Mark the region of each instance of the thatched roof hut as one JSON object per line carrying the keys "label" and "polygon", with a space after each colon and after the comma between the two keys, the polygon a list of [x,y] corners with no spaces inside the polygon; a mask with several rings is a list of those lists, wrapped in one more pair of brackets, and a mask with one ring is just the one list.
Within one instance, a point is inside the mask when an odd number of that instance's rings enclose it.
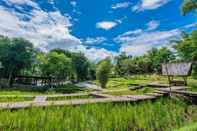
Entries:
{"label": "thatched roof hut", "polygon": [[189,76],[191,75],[192,67],[192,63],[168,63],[166,64],[162,64],[162,73],[163,75],[172,76]]}

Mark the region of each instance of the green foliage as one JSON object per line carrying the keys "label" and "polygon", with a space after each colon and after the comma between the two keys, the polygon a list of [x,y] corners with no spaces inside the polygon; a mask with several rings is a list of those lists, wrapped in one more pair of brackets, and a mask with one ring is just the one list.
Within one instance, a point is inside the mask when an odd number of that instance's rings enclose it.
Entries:
{"label": "green foliage", "polygon": [[185,15],[190,12],[194,10],[196,11],[197,7],[197,0],[184,0],[184,1],[181,8],[182,10],[182,14]]}
{"label": "green foliage", "polygon": [[39,51],[33,47],[33,44],[26,40],[20,38],[16,38],[12,39],[7,37],[0,36],[0,71],[1,77],[8,79],[9,86],[10,85],[11,85],[13,78],[18,75],[43,76],[50,76],[55,78],[61,81],[63,80],[67,80],[80,81],[91,79],[95,79],[96,70],[95,68],[95,64],[91,63],[82,53],[72,53],[72,52],[60,49],[54,49],[46,53]]}
{"label": "green foliage", "polygon": [[197,30],[195,30],[190,34],[192,35],[184,34],[183,35],[182,39],[176,42],[177,44],[173,47],[176,49],[179,56],[182,60],[187,61],[196,61],[197,59]]}
{"label": "green foliage", "polygon": [[48,53],[44,61],[42,62],[44,63],[42,69],[45,76],[49,76],[59,79],[67,79],[71,76],[72,70],[72,63],[71,59],[66,56],[62,53],[59,53],[52,51]]}
{"label": "green foliage", "polygon": [[3,67],[2,71],[4,75],[4,76],[9,77],[9,86],[11,83],[11,81],[14,75],[15,76],[22,70],[28,68],[30,68],[32,64],[34,61],[35,56],[35,52],[36,52],[33,46],[33,44],[28,41],[21,38],[18,38],[10,39],[6,37],[1,37],[0,40],[0,59]]}
{"label": "green foliage", "polygon": [[[176,50],[180,60],[183,61],[193,62],[197,61],[197,30],[193,30],[191,34],[183,34],[182,39],[178,41],[175,42],[177,43],[174,47]],[[193,67],[193,74],[194,78],[197,78],[197,68],[196,63]]]}
{"label": "green foliage", "polygon": [[73,53],[72,56],[73,61],[72,62],[74,69],[77,79],[77,81],[81,81],[86,80],[88,79],[89,71],[88,73],[89,69],[89,63],[88,59],[83,55],[85,54],[79,53]]}
{"label": "green foliage", "polygon": [[59,131],[63,130],[74,131],[84,131],[88,130],[95,131],[151,131],[171,131],[177,129],[186,125],[197,121],[197,105],[190,105],[185,102],[181,100],[165,99],[161,99],[153,102],[149,101],[133,104],[126,103],[118,104],[114,104],[110,103],[106,104],[97,104],[78,106],[53,107],[43,108],[35,108],[16,110],[2,110],[0,114],[0,129],[8,131],[17,130],[52,130]]}
{"label": "green foliage", "polygon": [[119,76],[125,76],[123,75],[128,74],[129,70],[128,72],[129,60],[129,56],[127,56],[124,52],[122,53],[114,59],[116,59],[116,63],[115,70],[114,68],[115,74],[117,74]]}
{"label": "green foliage", "polygon": [[158,49],[154,48],[147,53],[147,56],[152,66],[153,67],[151,67],[154,72],[162,73],[161,72],[161,64],[164,63],[165,63],[175,60],[175,56],[174,53],[165,47]]}
{"label": "green foliage", "polygon": [[15,96],[13,97],[0,97],[0,102],[16,102],[29,101],[33,101],[34,99],[34,97],[23,97]]}
{"label": "green foliage", "polygon": [[111,67],[111,63],[110,59],[106,58],[108,59],[106,59],[102,61],[97,65],[96,74],[97,79],[99,82],[102,88],[105,88],[108,81],[109,76],[111,69],[112,65]]}
{"label": "green foliage", "polygon": [[117,75],[122,76],[126,76],[136,74],[153,73],[158,72],[156,73],[161,73],[161,64],[167,62],[173,61],[176,58],[173,52],[168,49],[164,47],[159,49],[155,48],[152,49],[144,55],[142,56],[134,57],[130,57],[125,55],[121,55],[116,58],[117,60],[115,67],[115,71]]}

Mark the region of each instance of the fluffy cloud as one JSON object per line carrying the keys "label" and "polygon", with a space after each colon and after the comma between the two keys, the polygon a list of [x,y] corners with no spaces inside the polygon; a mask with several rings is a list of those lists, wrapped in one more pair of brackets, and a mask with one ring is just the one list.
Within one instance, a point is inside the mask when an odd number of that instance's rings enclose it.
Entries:
{"label": "fluffy cloud", "polygon": [[112,5],[112,7],[110,8],[115,9],[126,8],[131,4],[128,2],[122,2],[124,3],[119,3]]}
{"label": "fluffy cloud", "polygon": [[84,39],[84,43],[88,45],[98,44],[103,42],[107,40],[106,39],[105,37],[98,37],[94,38],[88,37],[88,39],[87,37],[85,41]]}
{"label": "fluffy cloud", "polygon": [[26,21],[19,16],[24,16],[18,12],[12,12],[7,9],[3,8],[5,7],[0,7],[0,15],[4,17],[0,17],[0,22],[2,23],[0,27],[0,34],[5,35],[11,37],[22,37],[29,40],[35,44],[38,47],[44,50],[52,49],[51,48],[58,45],[57,43],[61,43],[59,45],[60,47],[64,47],[73,45],[80,44],[80,40],[69,33],[69,28],[71,24],[66,16],[62,16],[59,11],[53,12],[45,12],[41,9],[37,10],[37,9],[32,10],[31,14],[33,15],[29,16],[27,16],[31,19],[28,21]]}
{"label": "fluffy cloud", "polygon": [[132,8],[133,11],[137,11],[137,12],[145,10],[152,10],[160,7],[168,3],[170,0],[141,0],[139,3]]}
{"label": "fluffy cloud", "polygon": [[109,30],[114,27],[117,26],[117,23],[112,21],[101,21],[103,22],[98,22],[96,25],[96,27],[101,29],[108,30]]}
{"label": "fluffy cloud", "polygon": [[99,49],[93,48],[88,49],[84,46],[80,45],[81,46],[76,46],[70,49],[71,51],[76,52],[80,52],[84,53],[86,57],[90,59],[91,61],[96,62],[100,61],[101,59],[105,59],[107,57],[115,58],[113,57],[117,56],[118,53],[111,51],[109,51],[103,48]]}
{"label": "fluffy cloud", "polygon": [[126,43],[126,42],[134,40],[136,36],[140,35],[143,31],[142,29],[135,29],[137,30],[132,30],[124,33],[118,36],[114,39],[115,42],[122,43]]}
{"label": "fluffy cloud", "polygon": [[177,29],[174,29],[166,31],[159,31],[151,32],[141,31],[140,28],[138,32],[138,30],[132,31],[130,31],[118,36],[118,37],[114,39],[115,41],[120,43],[122,44],[120,50],[120,52],[125,52],[130,55],[141,55],[145,53],[145,52],[149,50],[153,47],[156,47],[167,46],[165,45],[169,43],[169,41],[180,37],[181,31]]}
{"label": "fluffy cloud", "polygon": [[[92,60],[97,61],[106,57],[109,56],[113,55],[113,53],[104,49],[100,49],[92,48],[88,49],[87,47],[83,45],[80,39],[74,36],[70,33],[70,29],[69,29],[72,25],[70,21],[70,17],[68,16],[62,15],[59,11],[47,12],[43,10],[35,3],[30,0],[7,0],[5,1],[7,5],[13,5],[17,7],[20,11],[13,10],[13,8],[11,9],[7,7],[0,6],[0,35],[3,35],[11,37],[22,37],[29,40],[30,41],[37,47],[44,51],[47,51],[54,48],[58,48],[67,49],[73,51],[80,51],[84,53],[88,58]],[[99,38],[91,39],[92,38],[87,39],[87,42],[91,43],[92,42],[100,42],[104,40],[105,39],[101,37],[97,37]],[[23,7],[27,5],[32,7],[32,10],[28,11],[28,12],[23,9]]]}
{"label": "fluffy cloud", "polygon": [[160,24],[160,22],[158,21],[153,20],[147,23],[147,28],[148,26],[147,30],[154,30],[158,28]]}

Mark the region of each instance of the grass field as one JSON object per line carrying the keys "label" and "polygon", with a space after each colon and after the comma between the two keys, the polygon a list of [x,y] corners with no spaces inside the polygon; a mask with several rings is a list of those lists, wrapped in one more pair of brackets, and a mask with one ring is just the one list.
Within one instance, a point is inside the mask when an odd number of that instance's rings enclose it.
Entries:
{"label": "grass field", "polygon": [[[152,130],[161,131],[171,131],[175,130],[179,131],[196,131],[197,129],[196,122],[197,124],[197,105],[193,105],[181,99],[175,99],[163,98],[153,102],[151,101],[147,101],[134,104],[135,103],[126,103],[116,104],[112,103],[100,104],[93,104],[77,106],[51,107],[39,108],[33,107],[28,109],[10,110],[0,110],[0,130],[12,131],[13,130],[52,130],[59,131],[63,130],[76,131],[128,131],[154,131]],[[154,75],[149,76],[143,75],[139,75],[126,78],[110,78],[106,90],[108,94],[117,96],[118,95],[140,95],[145,93],[154,92],[153,88],[147,87],[133,91],[128,89],[134,84],[147,84],[152,82],[163,83],[167,83],[167,78]],[[1,89],[0,96],[7,96],[11,95],[14,97],[0,97],[0,102],[7,102],[26,101],[33,100],[34,97],[29,98],[20,96],[25,95],[46,95],[51,94],[74,93],[90,92],[91,90],[86,89],[77,87],[71,84],[63,86],[60,86],[52,90],[36,90],[16,88],[14,89]],[[75,99],[79,99],[94,98],[91,96],[81,96],[67,97],[62,96],[54,98],[50,97],[46,99],[49,101],[64,100]],[[197,91],[197,80],[190,78],[188,80],[189,87],[188,90]],[[92,82],[98,84],[97,80]]]}
{"label": "grass field", "polygon": [[[146,84],[154,82],[160,83],[161,84],[166,83],[168,82],[166,77],[155,75],[135,75],[133,76],[128,77],[122,78],[124,77],[118,78],[110,78],[108,83],[107,85],[107,89],[122,89],[127,88],[133,85],[134,84]],[[94,81],[92,82],[96,84],[99,85],[98,81]]]}
{"label": "grass field", "polygon": [[13,96],[11,97],[0,97],[0,102],[13,102],[26,101],[30,101],[34,100],[34,97],[23,97]]}
{"label": "grass field", "polygon": [[0,96],[2,95],[6,96],[4,95],[13,95],[17,96],[24,95],[45,95],[60,94],[71,93],[88,92],[89,90],[87,89],[78,87],[72,84],[66,84],[68,85],[59,86],[55,88],[51,89],[39,88],[26,88],[22,87],[24,88],[19,87],[11,88],[4,88],[0,89]]}
{"label": "grass field", "polygon": [[88,95],[85,95],[81,96],[66,96],[52,97],[48,97],[47,100],[50,101],[57,101],[60,100],[58,101],[64,100],[77,99],[82,99],[91,98],[95,98],[92,96]]}
{"label": "grass field", "polygon": [[25,109],[17,110],[2,110],[0,113],[0,121],[0,129],[8,131],[15,130],[52,130],[59,131],[63,130],[76,131],[124,131],[150,131],[154,130],[165,131],[171,131],[182,127],[186,128],[185,126],[191,123],[197,122],[197,106],[189,104],[179,99],[171,100],[167,98],[163,98],[154,102],[149,101],[133,104],[124,103],[120,104],[98,104],[86,105],[74,107],[70,106],[60,107],[36,108]]}
{"label": "grass field", "polygon": [[130,89],[120,91],[116,91],[112,92],[114,91],[108,92],[105,93],[107,94],[114,95],[114,96],[129,95],[142,95],[146,93],[149,93],[154,92],[154,89],[150,87],[143,87],[145,88],[134,90],[128,90]]}
{"label": "grass field", "polygon": [[[168,84],[168,82],[167,77],[163,76],[155,75],[136,75],[128,77],[122,78],[124,77],[120,78],[110,78],[108,83],[107,85],[107,89],[113,90],[129,88],[130,87],[134,84],[140,84],[145,85],[150,83],[167,84]],[[188,90],[193,91],[197,91],[197,79],[192,79],[194,78],[190,77],[188,79]],[[99,85],[98,81],[94,81],[92,82],[96,84]],[[179,78],[175,78],[181,80],[183,79],[179,77],[178,77]]]}

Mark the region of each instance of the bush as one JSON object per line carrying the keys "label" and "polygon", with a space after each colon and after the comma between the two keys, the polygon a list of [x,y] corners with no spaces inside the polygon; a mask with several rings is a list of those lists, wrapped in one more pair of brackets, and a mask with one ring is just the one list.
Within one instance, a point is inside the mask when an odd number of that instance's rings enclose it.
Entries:
{"label": "bush", "polygon": [[102,88],[106,88],[106,87],[108,80],[111,69],[111,63],[110,59],[106,59],[102,61],[97,65],[96,73],[96,77],[100,84]]}

